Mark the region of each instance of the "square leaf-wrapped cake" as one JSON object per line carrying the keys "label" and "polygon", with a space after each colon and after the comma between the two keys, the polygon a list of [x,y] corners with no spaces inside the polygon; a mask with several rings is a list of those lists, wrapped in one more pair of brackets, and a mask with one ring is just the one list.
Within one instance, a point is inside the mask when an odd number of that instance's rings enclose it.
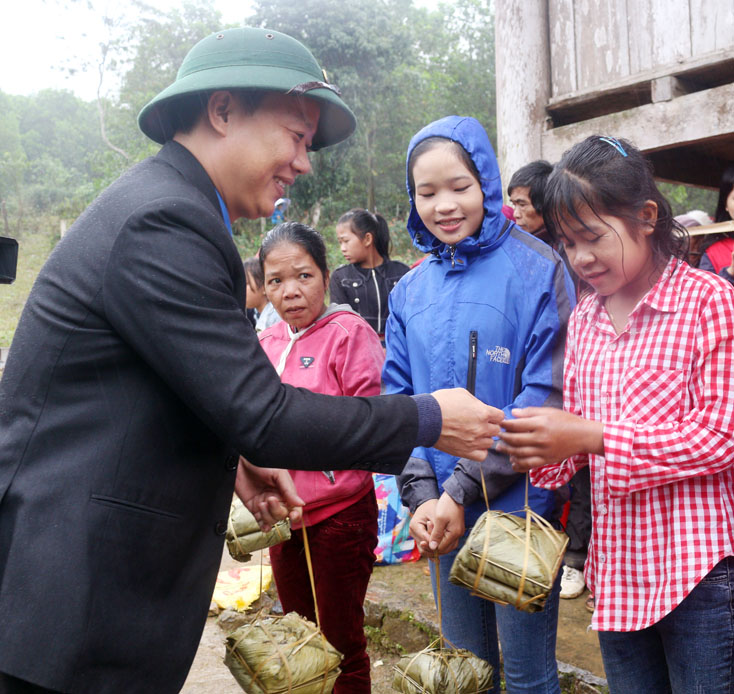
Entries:
{"label": "square leaf-wrapped cake", "polygon": [[292,612],[282,616],[257,617],[252,623],[242,626],[227,636],[225,662],[241,687],[250,694],[329,694],[340,672],[341,654],[331,646],[316,625]]}
{"label": "square leaf-wrapped cake", "polygon": [[556,530],[544,519],[527,508],[522,516],[496,511],[487,511],[478,520],[456,558],[452,567],[449,580],[453,583],[467,587],[475,594],[501,604],[511,604],[521,611],[534,612],[542,610],[558,572],[569,538],[564,532]]}
{"label": "square leaf-wrapped cake", "polygon": [[490,664],[464,649],[446,649],[428,648],[420,652],[403,656],[394,668],[393,689],[406,694],[477,694],[491,688],[494,669]]}

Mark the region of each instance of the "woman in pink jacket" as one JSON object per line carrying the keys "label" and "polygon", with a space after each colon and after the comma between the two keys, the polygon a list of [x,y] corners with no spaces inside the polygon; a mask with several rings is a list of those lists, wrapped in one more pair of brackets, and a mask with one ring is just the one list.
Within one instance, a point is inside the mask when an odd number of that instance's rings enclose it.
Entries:
{"label": "woman in pink jacket", "polygon": [[[346,305],[325,305],[325,295],[329,280],[324,242],[320,234],[308,226],[288,221],[273,228],[264,239],[259,255],[263,268],[266,294],[283,321],[260,333],[261,345],[284,382],[328,395],[371,396],[379,394],[383,352],[378,338],[367,322]],[[310,472],[293,470],[291,474],[299,494],[305,501],[303,524],[307,527],[321,627],[328,641],[345,655],[334,690],[336,694],[370,693],[370,667],[363,627],[363,604],[374,560],[374,551],[377,541],[377,505],[371,473],[363,471]],[[297,531],[290,540],[269,550],[280,601],[285,612],[294,611],[315,622],[315,612],[301,533]],[[329,422],[314,419],[310,427],[329,427]]]}

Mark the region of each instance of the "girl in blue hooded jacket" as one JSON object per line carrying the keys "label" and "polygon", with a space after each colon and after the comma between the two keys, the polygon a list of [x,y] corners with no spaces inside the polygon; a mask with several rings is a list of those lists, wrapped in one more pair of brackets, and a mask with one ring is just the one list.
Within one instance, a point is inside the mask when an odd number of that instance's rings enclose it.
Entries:
{"label": "girl in blue hooded jacket", "polygon": [[[503,409],[509,418],[514,407],[545,405],[560,407],[565,326],[574,303],[574,288],[562,260],[548,245],[520,229],[502,215],[502,189],[497,162],[485,129],[475,119],[451,116],[429,124],[411,139],[407,159],[407,184],[411,206],[408,229],[417,248],[432,255],[400,281],[390,295],[390,314],[386,328],[386,360],[382,375],[388,393],[417,394],[439,388],[465,386],[486,403]],[[542,611],[530,614],[472,596],[468,590],[448,583],[449,570],[467,531],[486,508],[482,492],[479,465],[429,448],[416,448],[398,481],[403,500],[413,515],[409,529],[424,552],[443,554],[440,563],[444,635],[458,647],[467,648],[499,669],[498,631],[503,654],[507,692],[559,693],[555,655],[559,580]],[[492,509],[518,511],[524,506],[525,477],[514,473],[507,457],[491,449],[481,465]],[[553,493],[531,486],[528,499],[534,511],[549,518],[553,507]],[[492,691],[499,692],[499,677]],[[431,565],[435,591],[435,566]]]}

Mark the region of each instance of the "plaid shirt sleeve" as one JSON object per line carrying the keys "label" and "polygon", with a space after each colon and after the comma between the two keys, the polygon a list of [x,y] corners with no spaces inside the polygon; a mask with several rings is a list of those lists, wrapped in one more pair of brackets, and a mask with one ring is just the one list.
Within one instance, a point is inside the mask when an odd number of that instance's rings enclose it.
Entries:
{"label": "plaid shirt sleeve", "polygon": [[[734,415],[734,389],[730,386],[734,370],[734,316],[731,294],[720,292],[712,295],[701,312],[693,316],[696,304],[681,305],[680,310],[689,314],[672,327],[679,329],[688,325],[692,330],[673,331],[666,338],[670,348],[691,352],[691,370],[686,374],[664,369],[655,369],[643,374],[627,396],[635,401],[635,412],[617,422],[604,424],[604,439],[607,482],[611,496],[625,496],[642,490],[690,478],[719,473],[734,464],[734,439],[731,425]],[[648,422],[644,414],[645,409],[657,411],[656,422]]]}

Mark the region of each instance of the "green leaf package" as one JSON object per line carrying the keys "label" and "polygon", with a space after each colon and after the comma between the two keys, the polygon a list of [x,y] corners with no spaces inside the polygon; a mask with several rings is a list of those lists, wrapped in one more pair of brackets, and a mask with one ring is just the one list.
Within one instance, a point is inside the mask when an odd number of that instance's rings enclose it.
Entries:
{"label": "green leaf package", "polygon": [[231,506],[227,529],[225,538],[228,550],[232,558],[238,561],[245,562],[250,560],[252,552],[276,545],[291,538],[290,522],[287,518],[275,524],[267,533],[262,532],[255,518],[238,498]]}

